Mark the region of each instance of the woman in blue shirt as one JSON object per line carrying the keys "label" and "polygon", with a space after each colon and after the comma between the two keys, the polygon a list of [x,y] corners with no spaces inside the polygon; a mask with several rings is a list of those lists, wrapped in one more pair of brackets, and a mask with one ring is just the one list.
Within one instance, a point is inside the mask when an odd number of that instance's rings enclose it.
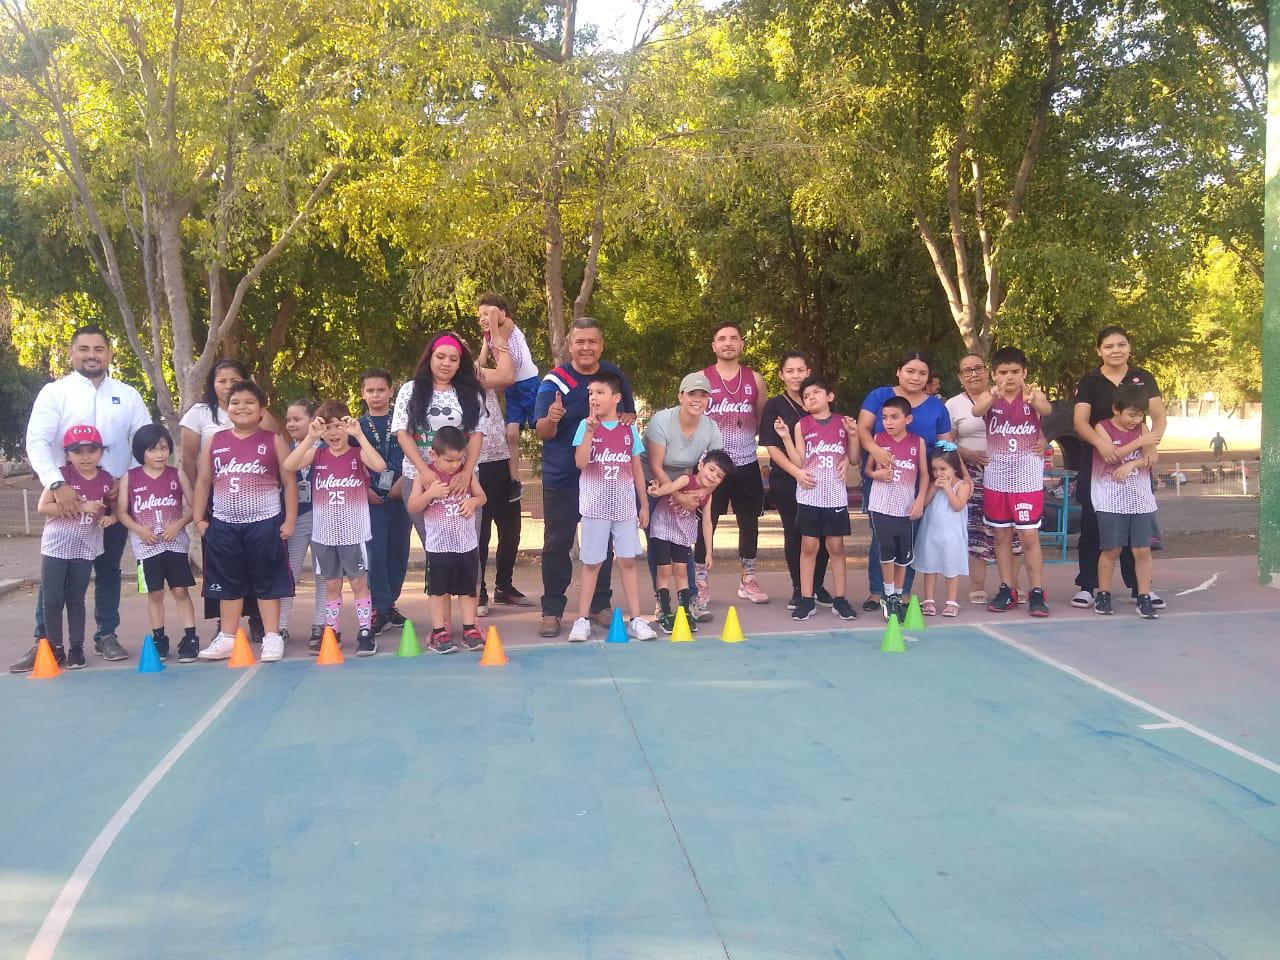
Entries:
{"label": "woman in blue shirt", "polygon": [[[904,397],[912,405],[912,419],[908,426],[908,431],[924,440],[926,449],[931,449],[938,439],[952,440],[952,424],[944,403],[939,396],[927,394],[926,389],[932,373],[931,362],[927,355],[917,351],[907,351],[897,369],[897,385],[878,387],[868,394],[858,415],[858,435],[863,455],[863,502],[865,511],[872,481],[867,475],[867,461],[873,459],[884,466],[890,462],[889,452],[875,444],[874,437],[884,429],[880,414],[885,401],[894,396]],[[863,609],[870,612],[879,609],[884,587],[879,557],[879,546],[873,530],[868,563],[869,596],[863,604]],[[907,569],[903,592],[909,594],[913,579],[914,569]]]}

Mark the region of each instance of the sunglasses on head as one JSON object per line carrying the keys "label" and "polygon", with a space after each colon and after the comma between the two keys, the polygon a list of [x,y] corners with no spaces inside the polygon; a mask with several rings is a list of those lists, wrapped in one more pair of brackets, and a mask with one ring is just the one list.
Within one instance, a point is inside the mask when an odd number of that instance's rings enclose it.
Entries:
{"label": "sunglasses on head", "polygon": [[76,443],[65,448],[66,452],[74,454],[84,452],[93,452],[103,449],[100,445],[93,443]]}

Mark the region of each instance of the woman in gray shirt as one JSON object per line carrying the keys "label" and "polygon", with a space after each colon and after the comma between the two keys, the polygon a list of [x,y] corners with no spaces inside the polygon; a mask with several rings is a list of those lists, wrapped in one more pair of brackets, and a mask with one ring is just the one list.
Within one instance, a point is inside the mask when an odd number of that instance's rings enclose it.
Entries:
{"label": "woman in gray shirt", "polygon": [[[677,405],[660,411],[650,418],[644,436],[645,449],[640,455],[646,481],[656,479],[663,484],[693,469],[708,451],[723,449],[720,428],[705,414],[710,398],[710,382],[702,372],[685,375],[680,385]],[[650,552],[649,569],[656,591],[656,568]],[[694,582],[693,563],[690,559],[689,568],[690,583]],[[689,495],[684,506],[693,506],[697,499]],[[671,495],[681,503],[685,495],[678,493]],[[655,501],[650,497],[650,516]],[[710,618],[698,615],[699,621]]]}

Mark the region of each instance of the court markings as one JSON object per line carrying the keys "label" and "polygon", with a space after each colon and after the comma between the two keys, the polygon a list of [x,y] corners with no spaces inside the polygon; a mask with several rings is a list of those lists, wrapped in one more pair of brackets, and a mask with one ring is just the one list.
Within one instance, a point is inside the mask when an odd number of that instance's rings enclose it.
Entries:
{"label": "court markings", "polygon": [[91,845],[60,892],[39,930],[26,956],[28,960],[48,960],[52,958],[79,902],[98,868],[115,841],[150,794],[168,772],[260,670],[261,665],[255,665],[243,673],[219,699],[179,740],[134,790],[112,817]]}
{"label": "court markings", "polygon": [[1143,728],[1152,729],[1165,729],[1180,728],[1208,742],[1276,774],[1280,774],[1280,765],[1275,762],[1216,735],[1150,703],[1094,677],[1075,667],[1060,661],[984,624],[978,624],[977,629],[999,642],[1088,684],[1118,699],[1160,718],[1165,723]]}

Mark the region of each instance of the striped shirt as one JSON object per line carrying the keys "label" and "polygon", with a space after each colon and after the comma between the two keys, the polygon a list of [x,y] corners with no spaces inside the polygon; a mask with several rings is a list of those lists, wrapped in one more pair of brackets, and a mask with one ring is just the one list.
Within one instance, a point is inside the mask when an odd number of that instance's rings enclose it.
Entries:
{"label": "striped shirt", "polygon": [[[183,496],[177,467],[166,467],[158,477],[152,477],[140,466],[128,471],[128,512],[135,522],[146,527],[159,538],[167,526],[180,518],[183,513]],[[160,540],[154,544],[145,544],[135,532],[130,534],[132,548],[136,559],[143,560],[169,551],[186,555],[189,548],[189,537],[185,527],[172,542]]]}
{"label": "striped shirt", "polygon": [[874,480],[865,506],[868,511],[893,516],[908,517],[917,495],[917,484],[919,469],[919,448],[922,440],[914,434],[906,433],[897,441],[884,431],[875,435],[875,443],[888,451],[892,458],[893,475],[891,480]]}
{"label": "striped shirt", "polygon": [[[1135,468],[1122,482],[1115,479],[1115,470],[1123,464],[1143,458],[1146,454],[1145,448],[1136,448],[1116,464],[1108,464],[1095,448],[1092,456],[1091,497],[1095,511],[1128,515],[1153,513],[1158,510],[1148,467]],[[1141,426],[1130,431],[1123,431],[1110,419],[1096,424],[1107,435],[1115,447],[1123,447],[1141,436]]]}

